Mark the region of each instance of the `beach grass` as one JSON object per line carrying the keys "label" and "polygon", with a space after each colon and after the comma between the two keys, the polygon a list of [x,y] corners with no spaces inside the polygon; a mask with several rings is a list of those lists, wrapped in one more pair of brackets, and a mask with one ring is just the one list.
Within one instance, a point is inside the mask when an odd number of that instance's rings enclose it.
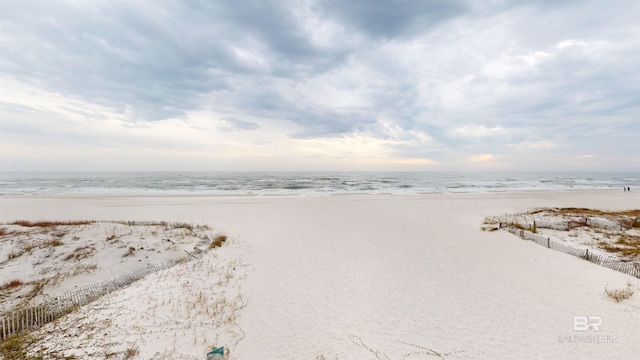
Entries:
{"label": "beach grass", "polygon": [[96,222],[91,220],[75,221],[35,221],[35,222],[24,220],[18,220],[11,223],[11,225],[17,225],[25,227],[40,227],[44,228],[60,226],[67,226],[86,225]]}
{"label": "beach grass", "polygon": [[124,256],[123,257],[131,256],[134,255],[136,250],[135,247],[129,247],[126,253],[122,255]]}
{"label": "beach grass", "polygon": [[633,261],[640,258],[640,234],[638,230],[640,226],[640,209],[620,210],[614,211],[572,207],[565,208],[536,208],[524,213],[496,216],[485,219],[482,226],[482,230],[493,230],[498,223],[518,229],[526,230],[536,233],[543,229],[556,232],[555,235],[567,238],[577,238],[579,229],[583,236],[588,236],[594,239],[588,244],[619,257]]}
{"label": "beach grass", "polygon": [[27,350],[30,345],[33,341],[30,335],[26,334],[17,334],[9,337],[4,341],[0,343],[0,354],[4,359],[21,360],[29,360],[36,359],[38,358],[28,357],[27,354]]}
{"label": "beach grass", "polygon": [[[559,213],[569,215],[594,215],[592,216],[601,215],[605,215],[618,216],[622,215],[627,216],[640,217],[640,209],[636,209],[617,211],[606,210],[602,210],[586,208],[579,208],[570,207],[566,208],[562,208],[552,209]],[[550,210],[548,209],[537,209],[540,210]]]}
{"label": "beach grass", "polygon": [[[182,248],[190,246],[212,249],[222,246],[228,239],[226,235],[212,233],[210,226],[183,222],[165,222],[65,221],[33,221],[19,220],[1,224],[0,238],[12,244],[4,253],[0,265],[15,264],[15,258],[33,257],[35,268],[49,267],[59,269],[54,272],[35,272],[33,277],[22,278],[20,273],[11,274],[0,283],[0,295],[3,306],[2,314],[10,314],[32,305],[31,301],[43,293],[45,286],[50,290],[69,283],[73,277],[83,274],[95,274],[97,280],[108,276],[103,267],[110,261],[129,263],[128,268],[135,268],[139,261],[149,262],[153,259],[175,258],[181,264],[188,262],[188,257],[178,257]],[[16,336],[2,341],[4,348],[0,350],[0,359],[38,359],[40,355],[29,351],[29,344],[34,342],[34,332],[27,331],[24,335]],[[212,315],[222,321],[235,322],[236,311],[244,307],[242,300],[234,301],[224,298],[219,300],[207,312],[212,311]],[[111,349],[103,354],[104,358],[125,359],[138,359],[141,350],[135,347],[121,348],[115,352]],[[235,263],[216,276],[215,281],[221,286],[227,286],[234,276]],[[52,358],[67,358],[58,354],[51,354]],[[115,254],[115,249],[121,249],[119,255]],[[108,251],[115,255],[110,257]],[[206,297],[203,291],[201,298]]]}
{"label": "beach grass", "polygon": [[640,257],[640,236],[626,234],[622,234],[617,237],[616,241],[612,243],[606,242],[598,242],[599,247],[609,252],[614,253],[618,253],[622,255]]}
{"label": "beach grass", "polygon": [[210,243],[209,245],[209,249],[213,249],[222,246],[222,245],[225,241],[226,243],[227,237],[226,235],[217,235]]}
{"label": "beach grass", "polygon": [[631,283],[628,282],[626,287],[622,289],[618,289],[608,290],[605,286],[605,293],[608,297],[616,302],[620,302],[627,299],[631,298],[633,296],[634,292],[631,287]]}
{"label": "beach grass", "polygon": [[14,288],[24,285],[22,281],[17,279],[13,279],[5,283],[4,285],[0,286],[0,289],[3,290]]}
{"label": "beach grass", "polygon": [[130,347],[125,350],[123,354],[123,358],[126,360],[131,359],[137,358],[135,357],[139,354],[139,350],[138,348]]}

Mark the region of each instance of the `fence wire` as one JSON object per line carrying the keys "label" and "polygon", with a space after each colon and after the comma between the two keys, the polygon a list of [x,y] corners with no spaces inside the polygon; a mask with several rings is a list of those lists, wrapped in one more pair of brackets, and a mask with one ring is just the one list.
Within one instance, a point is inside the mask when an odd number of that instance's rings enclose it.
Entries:
{"label": "fence wire", "polygon": [[640,264],[632,262],[627,262],[621,261],[616,258],[608,256],[604,256],[585,249],[576,248],[548,237],[544,237],[536,234],[528,230],[501,223],[499,227],[524,239],[532,241],[542,246],[558,251],[576,256],[607,268],[640,278]]}
{"label": "fence wire", "polygon": [[116,290],[121,289],[149,274],[172,267],[177,263],[171,260],[152,264],[146,267],[122,274],[116,277],[96,283],[77,288],[57,297],[50,299],[39,305],[17,310],[12,312],[7,315],[0,318],[0,340],[6,339],[12,335],[19,333],[26,330],[32,330],[38,328],[46,323],[51,322],[67,314],[79,307],[97,299],[101,296]]}

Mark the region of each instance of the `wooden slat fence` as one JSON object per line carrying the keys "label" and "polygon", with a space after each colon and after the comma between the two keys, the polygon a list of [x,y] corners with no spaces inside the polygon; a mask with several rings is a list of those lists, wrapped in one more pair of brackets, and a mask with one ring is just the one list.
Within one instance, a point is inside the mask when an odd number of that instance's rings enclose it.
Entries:
{"label": "wooden slat fence", "polygon": [[640,278],[640,264],[631,262],[623,262],[613,257],[600,255],[586,249],[582,249],[571,246],[550,238],[538,235],[529,230],[523,229],[522,227],[532,229],[531,225],[516,227],[501,223],[499,227],[524,239],[532,241],[540,245],[578,257],[579,257],[607,268]]}
{"label": "wooden slat fence", "polygon": [[12,335],[27,330],[33,330],[47,323],[55,320],[69,313],[79,307],[97,299],[101,296],[108,293],[125,287],[147,275],[162,270],[167,269],[175,265],[176,261],[165,261],[153,264],[146,267],[122,274],[114,278],[102,281],[75,289],[55,298],[50,299],[39,305],[14,311],[0,318],[0,342]]}

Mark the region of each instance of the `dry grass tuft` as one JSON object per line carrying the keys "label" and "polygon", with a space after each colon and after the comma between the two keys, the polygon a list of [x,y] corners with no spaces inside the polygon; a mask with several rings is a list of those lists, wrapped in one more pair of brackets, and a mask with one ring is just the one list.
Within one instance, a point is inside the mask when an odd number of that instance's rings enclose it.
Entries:
{"label": "dry grass tuft", "polygon": [[6,283],[0,287],[0,289],[4,290],[21,286],[23,285],[23,282],[21,280],[15,279]]}
{"label": "dry grass tuft", "polygon": [[92,223],[95,221],[39,221],[33,222],[25,220],[17,220],[12,223],[12,225],[17,225],[25,227],[52,227],[61,226],[66,225],[64,226],[81,225],[87,225]]}
{"label": "dry grass tuft", "polygon": [[50,247],[62,246],[63,244],[63,242],[61,240],[57,239],[51,239],[53,240],[46,241],[44,244],[45,246]]}
{"label": "dry grass tuft", "polygon": [[127,349],[126,349],[123,355],[124,360],[133,359],[137,357],[139,353],[139,349],[137,348],[129,348]]}
{"label": "dry grass tuft", "polygon": [[194,227],[192,224],[184,223],[175,223],[171,226],[175,229],[186,229],[192,231]]}
{"label": "dry grass tuft", "polygon": [[481,226],[481,230],[484,231],[495,231],[499,230],[499,220],[495,217],[491,217],[489,218],[485,218]]}
{"label": "dry grass tuft", "polygon": [[24,254],[24,251],[20,251],[12,250],[8,255],[7,260],[11,260],[12,259],[17,258]]}
{"label": "dry grass tuft", "polygon": [[133,247],[129,247],[127,252],[122,256],[124,257],[131,256],[135,254],[136,249]]}
{"label": "dry grass tuft", "polygon": [[605,292],[608,297],[613,300],[617,302],[620,302],[633,296],[634,292],[631,288],[631,284],[627,282],[627,287],[623,289],[616,289],[609,291],[605,286]]}
{"label": "dry grass tuft", "polygon": [[87,264],[89,265],[83,264],[79,264],[75,266],[71,272],[71,275],[75,276],[80,274],[87,273],[91,273],[97,269],[97,265],[95,264]]}
{"label": "dry grass tuft", "polygon": [[27,355],[26,351],[34,340],[28,335],[24,334],[19,334],[17,335],[13,335],[9,337],[0,343],[0,354],[2,358],[15,360],[30,359]]}
{"label": "dry grass tuft", "polygon": [[486,231],[493,232],[499,230],[498,226],[482,226],[481,229],[482,231]]}
{"label": "dry grass tuft", "polygon": [[531,230],[530,226],[528,225],[524,225],[518,222],[504,222],[503,225],[505,225],[509,227],[511,227],[522,230]]}
{"label": "dry grass tuft", "polygon": [[76,260],[80,260],[91,257],[96,251],[95,247],[91,246],[82,246],[84,247],[79,247],[77,248],[72,252],[67,255],[64,259],[66,261],[75,259]]}
{"label": "dry grass tuft", "polygon": [[559,209],[554,209],[556,212],[567,215],[623,215],[627,216],[640,217],[640,209],[627,210],[621,211],[606,211],[593,209],[583,208],[557,208]]}
{"label": "dry grass tuft", "polygon": [[213,249],[222,246],[222,245],[225,241],[226,243],[227,237],[226,235],[217,235],[211,242],[209,245],[209,249]]}
{"label": "dry grass tuft", "polygon": [[38,248],[37,247],[35,244],[31,243],[24,246],[22,250],[23,250],[23,252],[27,253],[34,249],[34,248]]}
{"label": "dry grass tuft", "polygon": [[640,256],[640,236],[631,235],[623,234],[619,235],[615,243],[600,242],[599,245],[600,247],[608,252],[617,253],[627,256]]}

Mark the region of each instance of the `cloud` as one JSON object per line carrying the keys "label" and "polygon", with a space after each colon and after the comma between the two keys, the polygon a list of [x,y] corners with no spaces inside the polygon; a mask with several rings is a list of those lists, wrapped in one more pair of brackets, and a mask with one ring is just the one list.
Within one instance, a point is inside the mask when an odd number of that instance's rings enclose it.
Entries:
{"label": "cloud", "polygon": [[541,140],[539,141],[526,141],[518,143],[510,144],[507,146],[509,147],[521,150],[531,150],[548,149],[552,149],[556,148],[556,144],[548,140]]}
{"label": "cloud", "polygon": [[3,4],[3,51],[8,63],[2,70],[4,74],[29,82],[38,82],[45,88],[124,110],[129,108],[138,118],[159,119],[183,115],[186,111],[199,107],[198,95],[217,90],[230,89],[229,77],[236,75],[284,74],[288,76],[322,67],[336,55],[331,51],[322,52],[311,44],[284,2],[254,2],[250,7],[224,2],[190,2],[188,7],[177,3],[158,3],[150,1],[94,3],[90,6],[80,6],[72,1],[40,2],[37,7],[29,6],[35,2],[22,3],[10,2]]}
{"label": "cloud", "polygon": [[259,129],[260,125],[254,122],[250,121],[230,119],[224,119],[224,124],[219,127],[222,131],[237,131],[250,130],[254,130]]}
{"label": "cloud", "polygon": [[[637,85],[640,79],[637,4],[626,2],[446,1],[442,0],[416,1],[253,1],[240,4],[223,1],[157,2],[143,1],[77,2],[76,1],[0,1],[2,59],[0,63],[2,147],[16,149],[17,139],[26,136],[30,144],[46,144],[52,148],[81,147],[93,142],[105,147],[129,147],[128,142],[144,144],[150,153],[176,150],[176,159],[208,158],[211,147],[231,149],[246,157],[249,168],[262,153],[283,156],[281,144],[294,154],[318,154],[296,146],[314,148],[331,139],[347,154],[381,164],[410,164],[415,159],[451,169],[463,169],[481,154],[491,154],[517,168],[518,160],[538,151],[557,159],[590,154],[618,169],[637,169],[640,100]],[[2,162],[18,155],[2,151]],[[355,137],[376,146],[363,146]],[[350,152],[344,143],[360,150]]]}
{"label": "cloud", "polygon": [[452,133],[455,135],[468,138],[480,138],[489,137],[500,136],[508,134],[508,131],[501,126],[489,127],[482,125],[464,125],[464,126],[452,129]]}
{"label": "cloud", "polygon": [[351,1],[320,1],[318,5],[324,13],[336,18],[346,26],[353,28],[375,38],[389,39],[419,34],[428,29],[436,26],[468,11],[466,3],[461,1],[441,0],[431,0],[427,1],[415,0],[405,0],[378,2],[373,2],[365,0],[353,0]]}
{"label": "cloud", "polygon": [[475,162],[488,162],[494,159],[494,155],[492,154],[478,154],[476,155],[469,156],[466,160],[468,161]]}

